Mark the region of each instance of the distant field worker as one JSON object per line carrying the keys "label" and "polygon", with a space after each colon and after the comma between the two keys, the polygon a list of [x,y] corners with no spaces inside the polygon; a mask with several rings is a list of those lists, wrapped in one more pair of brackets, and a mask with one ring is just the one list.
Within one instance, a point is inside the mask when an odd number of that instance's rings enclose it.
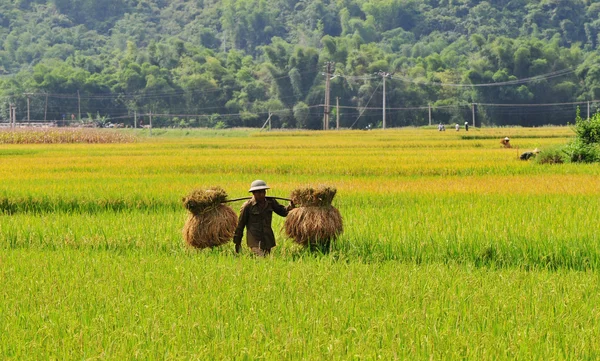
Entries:
{"label": "distant field worker", "polygon": [[469,125],[468,121],[465,121],[464,125],[465,127],[465,131],[468,131],[469,129]]}
{"label": "distant field worker", "polygon": [[461,130],[460,129],[460,126],[457,122],[455,125],[456,132],[457,131]]}
{"label": "distant field worker", "polygon": [[242,239],[245,227],[247,230],[246,239],[248,247],[255,255],[263,257],[269,254],[272,248],[276,246],[275,237],[271,225],[273,212],[282,217],[286,217],[289,211],[295,207],[292,201],[286,208],[278,203],[275,199],[266,197],[266,190],[270,189],[264,181],[260,180],[256,180],[251,183],[249,191],[254,196],[242,205],[238,223],[233,240],[235,247],[236,253],[240,253]]}
{"label": "distant field worker", "polygon": [[523,160],[530,160],[528,159],[533,158],[541,151],[537,148],[536,147],[533,151],[529,152],[525,152],[520,155],[520,159]]}
{"label": "distant field worker", "polygon": [[505,137],[505,138],[501,140],[501,144],[502,144],[504,148],[512,148],[512,144],[511,146],[509,137]]}

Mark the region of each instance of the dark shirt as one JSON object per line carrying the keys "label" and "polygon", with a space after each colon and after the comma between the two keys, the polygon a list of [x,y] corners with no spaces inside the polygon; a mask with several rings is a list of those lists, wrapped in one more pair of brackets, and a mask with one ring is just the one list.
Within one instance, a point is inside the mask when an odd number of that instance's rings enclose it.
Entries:
{"label": "dark shirt", "polygon": [[264,249],[270,249],[276,245],[275,238],[271,225],[273,212],[283,217],[287,217],[289,209],[280,204],[275,200],[271,198],[266,198],[264,203],[260,204],[256,202],[254,197],[245,203],[241,208],[238,225],[233,239],[235,244],[241,244],[244,228],[247,228],[247,234],[246,238],[248,247],[252,248],[257,247]]}
{"label": "dark shirt", "polygon": [[520,157],[521,160],[528,160],[536,155],[532,152],[525,152],[521,154]]}

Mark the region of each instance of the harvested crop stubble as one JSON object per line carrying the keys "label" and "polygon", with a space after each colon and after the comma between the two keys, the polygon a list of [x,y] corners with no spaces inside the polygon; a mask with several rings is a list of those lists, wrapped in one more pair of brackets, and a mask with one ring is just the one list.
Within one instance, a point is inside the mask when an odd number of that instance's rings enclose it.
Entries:
{"label": "harvested crop stubble", "polygon": [[237,224],[237,215],[232,208],[221,203],[227,199],[227,194],[221,187],[216,187],[203,190],[193,190],[187,197],[183,198],[183,202],[184,206],[190,213],[183,229],[183,236],[188,245],[199,248],[215,247],[230,242],[234,234]]}
{"label": "harvested crop stubble", "polygon": [[320,186],[316,188],[309,187],[294,190],[291,195],[291,198],[298,207],[290,211],[286,218],[285,225],[286,235],[291,238],[297,243],[305,246],[312,245],[323,245],[327,246],[343,232],[343,221],[340,213],[331,203],[336,193],[336,188],[327,186]]}

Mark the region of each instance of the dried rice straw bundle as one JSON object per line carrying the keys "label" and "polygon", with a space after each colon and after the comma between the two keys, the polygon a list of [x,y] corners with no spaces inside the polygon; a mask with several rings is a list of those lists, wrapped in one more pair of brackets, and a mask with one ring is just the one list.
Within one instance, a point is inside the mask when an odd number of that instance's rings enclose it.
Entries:
{"label": "dried rice straw bundle", "polygon": [[316,245],[323,246],[329,246],[330,242],[336,239],[343,231],[343,221],[340,213],[331,203],[336,193],[336,188],[327,186],[320,186],[316,188],[309,187],[294,190],[291,195],[291,198],[298,207],[290,211],[285,221],[285,231],[287,236],[291,238],[297,243],[306,246]]}
{"label": "dried rice straw bundle", "polygon": [[203,213],[208,209],[217,207],[227,199],[227,192],[218,186],[216,187],[212,187],[205,190],[195,189],[187,197],[183,198],[183,204],[185,208],[193,214],[198,215]]}
{"label": "dried rice straw bundle", "polygon": [[222,204],[227,198],[227,194],[221,187],[215,187],[205,190],[194,190],[187,197],[183,198],[183,202],[184,206],[190,213],[183,229],[183,236],[188,245],[199,248],[215,247],[230,242],[234,234],[238,220],[236,212],[229,206]]}

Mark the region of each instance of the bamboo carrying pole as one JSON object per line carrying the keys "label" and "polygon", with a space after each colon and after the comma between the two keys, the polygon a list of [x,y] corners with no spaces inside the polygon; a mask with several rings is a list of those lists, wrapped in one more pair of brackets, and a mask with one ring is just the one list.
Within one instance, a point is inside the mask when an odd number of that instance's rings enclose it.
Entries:
{"label": "bamboo carrying pole", "polygon": [[[244,197],[227,200],[222,202],[222,203],[226,203],[238,201],[243,200],[248,200],[252,198],[251,196],[246,196],[248,197]],[[281,200],[290,201],[292,200],[288,198],[278,197],[267,196],[266,198],[276,199]]]}

